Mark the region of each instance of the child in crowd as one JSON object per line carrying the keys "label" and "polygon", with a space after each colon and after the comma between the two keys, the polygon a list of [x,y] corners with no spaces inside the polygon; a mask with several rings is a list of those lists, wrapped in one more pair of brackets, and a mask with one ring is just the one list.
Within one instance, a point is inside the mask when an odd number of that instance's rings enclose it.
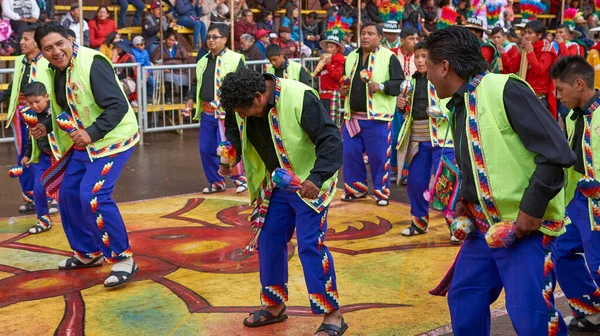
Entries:
{"label": "child in crowd", "polygon": [[[132,49],[132,53],[137,63],[139,63],[143,66],[153,66],[150,60],[150,56],[148,52],[145,48],[145,39],[141,36],[136,36],[133,40],[133,44],[134,48]],[[152,76],[152,70],[148,70],[146,75],[147,81],[147,96],[150,101],[153,92],[154,84],[154,80]]]}
{"label": "child in crowd", "polygon": [[[32,165],[35,173],[33,196],[37,218],[37,224],[29,229],[30,234],[35,234],[47,231],[51,228],[51,220],[49,216],[48,199],[45,189],[41,182],[42,176],[49,167],[54,159],[53,155],[60,155],[60,153],[53,153],[50,143],[51,134],[35,139],[32,135],[27,143],[24,152],[24,156],[21,161],[21,165],[26,166]],[[29,106],[22,108],[21,113],[27,113],[28,110],[35,112],[39,123],[43,123],[47,119],[51,117],[50,110],[49,98],[44,84],[40,82],[32,82],[26,86],[23,92]],[[57,209],[53,209],[53,213],[57,213]]]}
{"label": "child in crowd", "polygon": [[266,47],[266,55],[271,65],[267,66],[266,72],[281,78],[299,81],[307,85],[311,86],[311,81],[310,76],[303,66],[299,63],[289,60],[285,57],[283,49],[278,45],[272,44]]}

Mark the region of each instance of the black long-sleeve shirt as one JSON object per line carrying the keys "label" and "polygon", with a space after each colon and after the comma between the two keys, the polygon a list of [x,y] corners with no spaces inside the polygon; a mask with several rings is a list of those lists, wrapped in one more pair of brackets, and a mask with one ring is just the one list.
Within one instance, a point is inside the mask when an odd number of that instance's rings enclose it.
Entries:
{"label": "black long-sleeve shirt", "polygon": [[[47,135],[36,140],[38,148],[42,151],[46,152],[51,150]],[[45,110],[40,113],[36,113],[38,119],[38,123],[44,123],[47,119],[51,119],[50,110],[49,105]],[[32,154],[32,140],[33,139],[29,138],[26,145],[23,153],[25,157],[31,158]]]}
{"label": "black long-sleeve shirt", "polygon": [[[206,54],[207,60],[207,64],[205,69],[202,75],[202,84],[200,88],[200,99],[205,102],[209,102],[215,100],[214,93],[215,89],[214,85],[215,79],[214,81],[216,62],[217,57],[223,53],[225,49],[215,56],[210,52]],[[191,85],[188,94],[188,99],[196,100],[197,84],[195,80]],[[245,66],[244,60],[240,59],[237,69],[241,68]]]}
{"label": "black long-sleeve shirt", "polygon": [[[92,63],[90,81],[92,93],[95,101],[98,106],[104,110],[91,125],[86,128],[86,131],[90,137],[91,141],[95,142],[101,139],[118,125],[129,110],[129,104],[124,94],[120,89],[120,85],[115,78],[115,74],[114,67],[101,56],[95,56]],[[62,111],[66,111],[71,115],[71,111],[68,105],[66,89],[66,70],[61,70],[51,66],[55,70],[54,89],[56,101]],[[52,123],[47,121],[44,124],[48,132],[52,131]]]}
{"label": "black long-sleeve shirt", "polygon": [[[351,111],[360,112],[367,112],[367,92],[368,88],[366,83],[361,80],[359,75],[362,70],[368,68],[368,60],[363,60],[363,56],[362,47],[357,50],[358,57],[357,66],[354,72],[354,77],[352,81],[352,91],[349,98]],[[402,68],[398,59],[395,55],[391,55],[390,58],[389,67],[390,79],[383,83],[379,83],[384,85],[384,94],[392,96],[398,96],[400,93],[400,84],[405,78]]]}
{"label": "black long-sleeve shirt", "polygon": [[[536,154],[535,160],[536,168],[523,195],[520,205],[520,210],[529,215],[536,218],[542,218],[551,199],[559,193],[564,184],[564,177],[563,168],[571,166],[575,161],[575,155],[572,151],[563,133],[556,122],[529,88],[525,84],[513,79],[509,79],[504,88],[503,99],[504,106],[509,122],[527,150]],[[447,107],[450,111],[454,110],[453,131],[455,147],[455,159],[462,173],[463,178],[459,196],[470,203],[479,204],[476,186],[472,168],[466,131],[466,119],[464,95],[469,88],[466,81],[448,103]]]}
{"label": "black long-sleeve shirt", "polygon": [[[301,67],[300,70],[299,77],[299,81],[309,86],[313,86],[311,84],[311,78],[307,71],[306,71],[304,67]],[[274,68],[274,75],[280,78],[284,78],[284,72],[288,67],[290,62],[286,61],[282,66],[278,68]]]}
{"label": "black long-sleeve shirt", "polygon": [[572,148],[575,153],[576,157],[576,161],[574,167],[575,171],[585,175],[586,174],[585,169],[583,154],[582,144],[584,128],[584,118],[585,112],[596,100],[600,96],[600,92],[596,92],[596,93],[584,106],[575,108],[571,117],[571,119],[576,121],[574,134]]}
{"label": "black long-sleeve shirt", "polygon": [[418,72],[415,72],[412,77],[416,79],[415,84],[413,100],[412,113],[413,120],[424,120],[428,119],[428,114],[427,116],[426,110],[429,105],[428,89],[428,82],[426,74],[422,74]]}
{"label": "black long-sleeve shirt", "polygon": [[[320,188],[325,181],[333,176],[342,165],[343,155],[342,142],[339,130],[331,120],[328,113],[324,108],[316,95],[311,91],[306,90],[303,97],[303,109],[300,124],[315,146],[316,160],[308,178],[313,183]],[[268,113],[275,104],[275,94],[270,97],[264,117],[247,117],[244,126],[246,128],[248,140],[257,151],[269,172],[273,172],[276,168],[281,167],[276,153],[268,118]],[[226,136],[235,148],[238,154],[238,161],[241,160],[242,147],[239,130],[236,120],[234,111],[227,111],[225,120]],[[273,75],[265,74],[264,79],[274,81]],[[291,113],[291,111],[279,111],[279,113]]]}
{"label": "black long-sleeve shirt", "polygon": [[[31,64],[28,60],[26,56],[24,59],[23,57],[24,70],[22,80],[21,80],[19,92],[22,92],[29,83],[30,75],[30,68]],[[4,102],[10,99],[10,97],[12,90],[12,85],[13,83],[12,80],[7,89],[7,90],[1,92],[0,95],[0,103]],[[15,73],[14,76],[18,76],[20,75]]]}

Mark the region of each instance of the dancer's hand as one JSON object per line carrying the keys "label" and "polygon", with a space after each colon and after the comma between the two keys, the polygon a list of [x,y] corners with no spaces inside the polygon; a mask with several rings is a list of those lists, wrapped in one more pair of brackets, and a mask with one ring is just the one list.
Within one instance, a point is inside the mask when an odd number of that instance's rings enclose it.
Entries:
{"label": "dancer's hand", "polygon": [[467,210],[467,208],[464,202],[460,201],[456,203],[455,212],[455,217],[457,218],[462,216],[466,216],[468,215]]}
{"label": "dancer's hand", "polygon": [[47,131],[45,126],[41,123],[39,123],[35,126],[29,129],[31,134],[36,140],[42,137],[47,135]]}
{"label": "dancer's hand", "polygon": [[305,180],[302,184],[302,187],[300,191],[300,196],[307,199],[315,199],[318,197],[320,190],[313,182],[309,180]]}
{"label": "dancer's hand", "polygon": [[516,235],[518,239],[524,236],[529,236],[532,232],[537,230],[541,227],[542,219],[533,217],[527,214],[520,210],[516,222]]}
{"label": "dancer's hand", "polygon": [[223,165],[219,165],[219,167],[218,174],[223,177],[225,177],[230,176],[232,172],[232,168]]}
{"label": "dancer's hand", "polygon": [[397,96],[396,105],[400,110],[402,110],[406,107],[407,103],[407,99],[401,96]]}
{"label": "dancer's hand", "polygon": [[21,159],[21,161],[20,162],[22,166],[29,167],[29,163],[28,163],[30,159],[29,157],[25,156]]}
{"label": "dancer's hand", "polygon": [[343,96],[348,96],[349,90],[349,86],[341,86],[340,89],[340,94]]}
{"label": "dancer's hand", "polygon": [[377,93],[375,92],[381,91],[381,89],[380,84],[373,81],[370,81],[368,84],[369,91],[372,93]]}
{"label": "dancer's hand", "polygon": [[82,147],[87,145],[88,144],[92,143],[91,139],[88,133],[83,129],[77,129],[69,134],[72,140],[75,144],[76,145]]}

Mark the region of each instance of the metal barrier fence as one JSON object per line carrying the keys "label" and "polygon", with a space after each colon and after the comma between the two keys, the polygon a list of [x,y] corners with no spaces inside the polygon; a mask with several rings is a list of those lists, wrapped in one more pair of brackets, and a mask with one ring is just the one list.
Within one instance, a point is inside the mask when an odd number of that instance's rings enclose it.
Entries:
{"label": "metal barrier fence", "polygon": [[[195,79],[196,64],[170,65],[156,65],[144,67],[137,63],[129,64],[114,64],[116,73],[123,71],[133,71],[133,74],[127,74],[135,79],[135,93],[128,97],[137,114],[140,136],[140,143],[143,144],[144,138],[144,133],[171,131],[181,132],[185,129],[195,128],[199,127],[199,123],[193,120],[194,110],[189,116],[183,117],[181,111],[187,106],[188,94],[191,85]],[[5,117],[8,107],[8,102],[0,104],[0,143],[13,142],[12,129],[5,127],[9,124]],[[248,61],[246,65],[262,74],[270,62],[265,61]],[[302,63],[311,74],[318,62],[319,58],[306,58],[302,60],[298,59],[292,59]],[[14,69],[0,69],[0,83],[9,83],[9,75],[13,74]],[[312,87],[318,90],[319,82],[318,78],[312,77]]]}

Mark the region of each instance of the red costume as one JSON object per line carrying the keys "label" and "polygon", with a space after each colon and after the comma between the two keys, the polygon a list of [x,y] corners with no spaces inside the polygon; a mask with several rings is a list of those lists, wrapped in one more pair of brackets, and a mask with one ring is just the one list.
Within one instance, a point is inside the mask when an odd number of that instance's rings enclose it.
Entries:
{"label": "red costume", "polygon": [[483,56],[488,63],[489,64],[491,65],[494,60],[495,52],[496,52],[493,47],[487,46],[482,46],[481,49]]}
{"label": "red costume", "polygon": [[563,42],[559,43],[558,44],[558,55],[561,56],[575,56],[579,55],[583,57],[585,54],[585,49],[580,45],[574,42],[570,42],[567,46],[567,43]]}
{"label": "red costume", "polygon": [[319,73],[315,75],[320,77],[320,91],[321,89],[320,98],[323,99],[330,100],[332,97],[332,91],[340,90],[340,86],[339,81],[342,76],[344,70],[345,56],[339,52],[332,56],[330,63],[326,65]]}
{"label": "red costume", "polygon": [[503,66],[502,74],[509,74],[513,73],[514,74],[518,73],[520,65],[521,57],[518,47],[513,46],[508,50],[501,54]]}
{"label": "red costume", "polygon": [[557,111],[555,89],[552,81],[550,77],[550,68],[558,58],[550,42],[544,39],[533,44],[534,50],[535,51],[527,53],[528,68],[526,80],[534,90],[537,95],[543,95],[547,96],[548,104],[548,109],[556,119]]}

